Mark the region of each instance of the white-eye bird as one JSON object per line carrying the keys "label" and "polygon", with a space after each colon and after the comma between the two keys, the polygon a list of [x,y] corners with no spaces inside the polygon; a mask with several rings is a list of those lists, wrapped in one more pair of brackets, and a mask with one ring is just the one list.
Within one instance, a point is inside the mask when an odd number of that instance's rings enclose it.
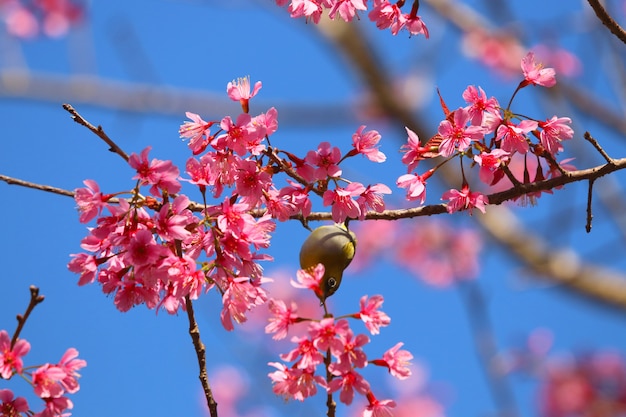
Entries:
{"label": "white-eye bird", "polygon": [[300,252],[300,263],[301,269],[306,269],[314,267],[320,263],[324,265],[325,269],[325,273],[320,286],[323,293],[317,295],[323,304],[325,299],[335,293],[341,283],[343,272],[351,262],[354,257],[356,248],[356,237],[354,233],[341,224],[319,226],[307,237],[302,246]]}

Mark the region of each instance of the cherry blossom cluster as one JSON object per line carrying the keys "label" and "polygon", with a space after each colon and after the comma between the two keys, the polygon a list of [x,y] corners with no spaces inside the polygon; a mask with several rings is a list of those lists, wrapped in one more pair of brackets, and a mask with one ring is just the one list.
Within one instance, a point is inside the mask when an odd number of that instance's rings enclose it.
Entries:
{"label": "cherry blossom cluster", "polygon": [[[277,369],[268,375],[273,383],[274,392],[288,399],[293,399],[301,401],[316,394],[319,387],[330,395],[339,391],[339,400],[348,406],[352,403],[355,393],[365,396],[368,402],[362,416],[390,415],[390,409],[396,406],[392,400],[378,400],[372,391],[370,384],[359,371],[369,364],[384,367],[395,377],[402,379],[408,378],[411,374],[409,367],[412,356],[408,351],[400,349],[404,343],[399,343],[386,351],[381,358],[369,359],[364,349],[370,340],[366,334],[354,334],[347,319],[361,320],[372,335],[380,334],[380,328],[389,325],[390,317],[380,310],[384,301],[382,296],[376,295],[371,297],[363,296],[360,301],[360,311],[338,318],[326,315],[320,321],[298,316],[298,305],[293,302],[288,306],[281,300],[270,299],[269,306],[272,316],[265,330],[277,340],[285,338],[294,325],[307,325],[305,336],[293,336],[291,340],[295,345],[292,351],[279,356],[284,362],[293,362],[289,366],[280,362],[272,362],[268,364]],[[308,289],[315,295],[321,291],[320,284],[324,275],[324,266],[320,264],[312,269],[297,271],[297,281],[292,281],[293,287]],[[319,373],[318,368],[323,368],[323,372]]]}
{"label": "cherry blossom cluster", "polygon": [[56,364],[47,363],[40,366],[24,366],[23,358],[30,350],[30,344],[27,340],[17,338],[13,344],[6,330],[0,330],[0,379],[8,380],[17,375],[26,380],[33,388],[35,395],[43,400],[45,404],[44,409],[39,412],[32,411],[25,397],[15,397],[12,391],[8,389],[0,389],[0,416],[25,416],[40,417],[69,416],[68,410],[73,409],[73,403],[66,395],[76,393],[80,388],[78,381],[79,375],[78,370],[86,366],[86,361],[78,358],[78,351],[70,347]]}
{"label": "cherry blossom cluster", "polygon": [[[508,186],[528,183],[562,175],[571,166],[558,164],[554,157],[563,150],[562,141],[572,139],[574,132],[570,126],[571,118],[554,116],[546,120],[536,120],[515,113],[509,108],[517,92],[528,86],[553,87],[556,82],[554,68],[545,68],[539,63],[535,62],[534,53],[530,52],[521,60],[521,67],[524,78],[519,84],[506,109],[493,97],[488,98],[482,88],[469,85],[462,94],[467,106],[450,111],[442,98],[441,103],[446,118],[440,123],[436,134],[423,145],[415,133],[407,128],[408,138],[402,161],[408,168],[408,173],[398,177],[397,186],[406,189],[406,199],[423,204],[426,198],[426,183],[437,169],[453,158],[459,157],[462,169],[463,157],[469,158],[472,166],[479,165],[479,179],[488,186],[494,188],[505,176],[509,181]],[[471,191],[463,170],[461,190],[451,189],[443,194],[442,199],[448,201],[447,209],[450,213],[466,209],[471,213],[474,208],[484,212],[489,200],[483,193]],[[443,162],[421,174],[413,173],[420,161],[436,157],[446,158]],[[511,162],[523,160],[520,178],[513,173]],[[523,196],[531,201],[539,196],[539,192]],[[533,173],[529,168],[532,164],[536,167]]]}
{"label": "cherry blossom cluster", "polygon": [[[419,4],[419,0],[413,0],[410,12],[405,14],[402,10],[406,0],[400,0],[394,3],[387,0],[373,0],[372,9],[368,8],[368,0],[290,0],[288,10],[292,18],[306,17],[307,21],[312,21],[317,24],[325,11],[328,11],[328,16],[332,21],[338,17],[347,22],[352,21],[355,17],[360,18],[358,13],[369,10],[368,17],[380,29],[390,29],[393,35],[398,34],[400,30],[405,29],[412,35],[422,34],[428,39],[429,32],[421,17],[417,15]],[[281,7],[287,4],[289,0],[276,0],[277,5]]]}
{"label": "cherry blossom cluster", "polygon": [[20,38],[31,38],[41,33],[50,37],[59,37],[65,35],[71,26],[77,24],[81,19],[84,13],[83,4],[70,0],[5,0],[0,2],[0,20],[3,21],[8,33],[13,36]]}
{"label": "cherry blossom cluster", "polygon": [[[252,118],[249,113],[249,101],[262,88],[259,81],[252,88],[248,77],[227,84],[229,98],[240,103],[243,111],[234,120],[229,115],[218,121],[204,121],[198,114],[186,113],[190,119],[180,127],[180,136],[187,140],[193,155],[186,163],[186,178],[181,178],[179,170],[172,162],[149,158],[150,147],[130,157],[128,163],[136,173],[134,189],[113,194],[103,194],[95,180],[85,180],[86,188],[77,189],[75,195],[81,222],[86,223],[96,218],[96,225],[83,240],[81,246],[87,253],[74,254],[69,270],[80,274],[79,285],[99,281],[105,294],[113,294],[116,307],[123,312],[142,303],[149,308],[162,308],[172,314],[185,307],[185,299],[196,299],[203,293],[215,287],[223,301],[222,322],[225,328],[233,330],[233,322],[245,322],[247,311],[267,301],[267,295],[261,284],[267,281],[258,262],[273,259],[259,251],[269,246],[276,219],[283,222],[293,216],[309,216],[312,206],[310,194],[317,194],[331,210],[334,220],[341,223],[348,218],[363,218],[368,210],[382,211],[386,208],[381,195],[392,191],[383,184],[365,185],[343,179],[339,164],[346,159],[360,154],[375,162],[383,162],[386,156],[376,148],[381,135],[362,126],[352,136],[352,149],[344,155],[326,141],[302,157],[270,147],[270,137],[278,130],[277,111],[274,107]],[[192,205],[188,197],[181,193],[181,180],[190,183],[200,191],[204,205]],[[281,189],[275,185],[275,175],[282,172],[289,176]],[[219,204],[207,204],[207,189],[211,195]],[[125,194],[131,198],[119,198],[119,204],[111,204],[112,198]],[[254,211],[265,215],[253,216]]]}

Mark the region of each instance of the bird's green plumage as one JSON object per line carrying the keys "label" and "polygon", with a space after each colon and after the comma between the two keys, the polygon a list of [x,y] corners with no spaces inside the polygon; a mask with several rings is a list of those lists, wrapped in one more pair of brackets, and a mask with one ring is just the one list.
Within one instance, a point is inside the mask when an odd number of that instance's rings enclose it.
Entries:
{"label": "bird's green plumage", "polygon": [[317,227],[307,238],[302,245],[300,253],[300,265],[302,269],[305,269],[313,267],[320,263],[324,265],[325,269],[325,273],[321,284],[322,292],[319,298],[323,301],[337,290],[341,282],[343,272],[354,258],[356,247],[356,237],[354,233],[346,229],[343,225],[336,224]]}

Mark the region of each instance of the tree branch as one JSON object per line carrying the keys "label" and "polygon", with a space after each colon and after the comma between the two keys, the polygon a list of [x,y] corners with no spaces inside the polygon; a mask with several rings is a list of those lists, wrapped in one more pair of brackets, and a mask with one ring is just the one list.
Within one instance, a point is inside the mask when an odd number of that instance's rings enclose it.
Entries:
{"label": "tree branch", "polygon": [[606,10],[602,5],[599,0],[588,0],[588,2],[601,22],[621,41],[626,44],[626,31],[610,16]]}

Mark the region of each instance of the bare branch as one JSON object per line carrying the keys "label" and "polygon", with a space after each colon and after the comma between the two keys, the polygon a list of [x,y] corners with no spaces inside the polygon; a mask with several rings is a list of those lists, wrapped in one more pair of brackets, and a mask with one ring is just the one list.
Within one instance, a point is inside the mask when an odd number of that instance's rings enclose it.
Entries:
{"label": "bare branch", "polygon": [[11,349],[14,347],[25,324],[28,318],[36,305],[44,301],[44,296],[39,294],[39,288],[33,285],[29,286],[30,294],[30,300],[24,315],[18,314],[16,318],[18,322],[18,325],[15,331],[11,340]]}
{"label": "bare branch", "polygon": [[626,44],[626,31],[610,16],[606,10],[602,5],[599,0],[588,0],[588,2],[601,22],[619,39]]}
{"label": "bare branch", "polygon": [[110,146],[109,151],[116,153],[122,157],[127,163],[129,159],[127,154],[111,139],[108,136],[100,125],[96,127],[90,123],[85,119],[69,104],[63,104],[63,108],[67,111],[72,115],[72,119],[79,124],[86,127],[100,138]]}
{"label": "bare branch", "polygon": [[217,417],[217,403],[214,398],[209,384],[207,371],[206,368],[206,349],[201,339],[198,325],[196,321],[192,302],[187,295],[185,301],[186,310],[189,322],[189,333],[192,339],[192,342],[197,355],[199,370],[199,378],[204,391],[211,417]]}

